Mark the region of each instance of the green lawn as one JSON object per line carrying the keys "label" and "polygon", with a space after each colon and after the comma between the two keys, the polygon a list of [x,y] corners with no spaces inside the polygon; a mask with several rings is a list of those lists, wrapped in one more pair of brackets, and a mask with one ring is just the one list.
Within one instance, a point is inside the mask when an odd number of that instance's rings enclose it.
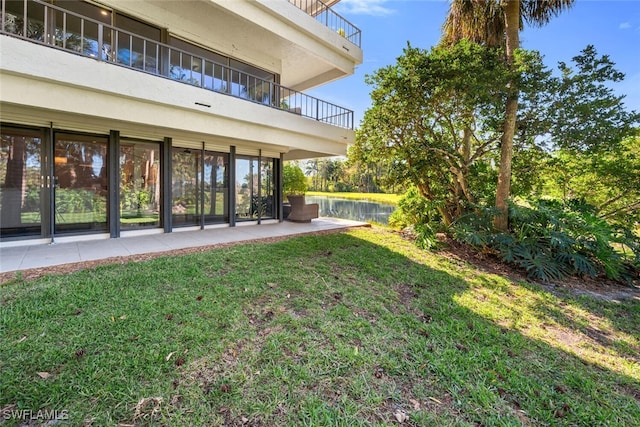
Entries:
{"label": "green lawn", "polygon": [[355,200],[366,200],[385,204],[396,205],[402,196],[403,195],[378,193],[366,193],[344,192],[310,192],[305,193],[309,196],[320,196],[340,198]]}
{"label": "green lawn", "polygon": [[[420,250],[394,233],[375,228],[318,236],[304,236],[278,242],[247,244],[201,253],[119,265],[32,280],[17,280],[0,286],[0,408],[68,411],[70,425],[184,425],[339,426],[397,424],[423,426],[516,426],[521,425],[632,426],[640,419],[640,301],[608,302],[585,297],[555,296],[531,284],[515,284],[499,276],[482,273],[463,263]],[[22,424],[14,419],[2,425]]]}

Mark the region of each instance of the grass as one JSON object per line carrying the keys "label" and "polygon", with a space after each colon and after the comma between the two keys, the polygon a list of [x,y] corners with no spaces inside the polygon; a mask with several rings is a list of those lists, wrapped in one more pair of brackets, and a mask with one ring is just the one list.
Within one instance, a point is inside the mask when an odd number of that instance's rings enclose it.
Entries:
{"label": "grass", "polygon": [[316,192],[310,191],[305,194],[312,196],[333,197],[354,200],[366,200],[374,202],[393,205],[397,205],[398,201],[403,195],[378,193],[366,193],[344,192]]}
{"label": "grass", "polygon": [[[640,417],[640,301],[607,302],[584,297],[555,296],[540,288],[477,271],[469,265],[420,250],[394,233],[375,228],[320,236],[304,236],[274,243],[247,244],[196,254],[118,265],[31,280],[19,277],[0,288],[0,408],[67,411],[69,425],[310,425],[350,426],[396,424],[400,418],[404,425],[474,426],[558,425],[562,426],[635,425]],[[20,425],[19,420],[9,419],[5,425]]]}

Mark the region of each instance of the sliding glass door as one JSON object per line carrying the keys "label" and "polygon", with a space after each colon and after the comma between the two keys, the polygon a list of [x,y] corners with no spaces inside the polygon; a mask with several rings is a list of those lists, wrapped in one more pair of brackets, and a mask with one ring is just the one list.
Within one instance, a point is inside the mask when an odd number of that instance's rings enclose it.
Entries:
{"label": "sliding glass door", "polygon": [[120,175],[120,225],[122,230],[160,227],[160,203],[161,197],[160,174],[160,143],[125,140],[121,140],[119,157]]}
{"label": "sliding glass door", "polygon": [[199,188],[199,184],[201,171],[199,157],[199,151],[193,151],[189,149],[177,148],[173,148],[172,153],[172,223],[174,227],[189,226],[200,225],[201,200]]}
{"label": "sliding glass door", "polygon": [[204,155],[204,170],[203,189],[204,211],[205,224],[211,224],[229,222],[229,196],[228,173],[229,155],[222,153],[215,153],[206,151]]}
{"label": "sliding glass door", "polygon": [[269,219],[275,218],[275,195],[273,159],[264,159],[260,160],[259,157],[247,157],[239,156],[236,160],[236,181],[235,185],[236,195],[236,219],[241,221],[246,220]]}
{"label": "sliding glass door", "polygon": [[108,138],[103,136],[56,133],[54,151],[54,182],[55,186],[54,213],[54,229],[56,234],[76,232],[108,232],[107,211],[108,189],[107,170],[107,148]]}
{"label": "sliding glass door", "polygon": [[261,215],[263,219],[273,219],[276,215],[275,196],[274,163],[273,159],[261,159],[260,177],[261,187],[260,185],[262,210]]}
{"label": "sliding glass door", "polygon": [[43,204],[44,196],[44,174],[42,165],[43,149],[42,132],[38,130],[33,130],[3,127],[1,131],[0,156],[0,233],[1,237],[35,236],[41,235],[43,218],[47,218]]}
{"label": "sliding glass door", "polygon": [[173,148],[172,153],[172,223],[174,227],[221,223],[228,222],[228,154],[180,148]]}

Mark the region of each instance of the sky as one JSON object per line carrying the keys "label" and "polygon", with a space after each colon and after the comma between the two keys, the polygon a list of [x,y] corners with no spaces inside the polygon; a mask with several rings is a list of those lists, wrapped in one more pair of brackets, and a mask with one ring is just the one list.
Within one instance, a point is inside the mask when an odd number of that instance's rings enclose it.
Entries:
{"label": "sky", "polygon": [[[353,110],[356,128],[370,104],[370,88],[364,81],[365,76],[380,68],[394,64],[409,41],[413,47],[428,49],[438,43],[449,4],[447,0],[342,0],[333,9],[362,30],[363,63],[357,67],[353,75],[315,89],[309,93],[315,96]],[[612,86],[617,94],[626,95],[625,104],[629,110],[640,111],[640,0],[576,0],[572,8],[564,11],[542,28],[525,27],[521,34],[521,48],[541,51],[546,66],[557,71],[558,61],[568,62],[589,44],[594,45],[599,55],[608,55],[615,64],[617,69],[625,74],[625,80]]]}

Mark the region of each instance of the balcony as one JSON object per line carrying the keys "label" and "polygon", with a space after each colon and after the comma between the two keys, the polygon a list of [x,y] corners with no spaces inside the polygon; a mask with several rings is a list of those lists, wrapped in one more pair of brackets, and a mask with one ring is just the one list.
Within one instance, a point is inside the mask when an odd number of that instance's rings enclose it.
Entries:
{"label": "balcony", "polygon": [[208,58],[122,29],[93,18],[88,17],[39,0],[27,0],[15,1],[1,0],[1,22],[0,33],[99,61],[168,79],[287,112],[342,128],[353,129],[353,111],[278,84],[273,79],[255,75]]}
{"label": "balcony", "polygon": [[291,3],[323,24],[328,27],[359,47],[361,47],[361,31],[342,16],[332,10],[329,4],[337,3],[337,0],[328,0],[324,2],[319,0],[287,0]]}

